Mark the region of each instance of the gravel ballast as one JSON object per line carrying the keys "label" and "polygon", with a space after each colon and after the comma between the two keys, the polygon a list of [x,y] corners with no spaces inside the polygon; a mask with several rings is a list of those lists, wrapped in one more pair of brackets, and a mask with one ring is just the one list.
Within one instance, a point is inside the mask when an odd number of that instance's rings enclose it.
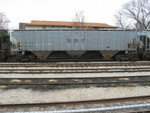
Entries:
{"label": "gravel ballast", "polygon": [[119,98],[129,97],[140,96],[145,96],[150,95],[150,86],[140,86],[136,87],[118,87],[100,88],[93,87],[89,88],[77,88],[73,89],[55,90],[42,91],[27,89],[14,89],[4,90],[0,89],[0,94],[1,92],[0,99],[0,104],[18,104],[23,103],[21,104],[28,103],[47,103],[60,102],[77,101],[96,100],[106,99]]}

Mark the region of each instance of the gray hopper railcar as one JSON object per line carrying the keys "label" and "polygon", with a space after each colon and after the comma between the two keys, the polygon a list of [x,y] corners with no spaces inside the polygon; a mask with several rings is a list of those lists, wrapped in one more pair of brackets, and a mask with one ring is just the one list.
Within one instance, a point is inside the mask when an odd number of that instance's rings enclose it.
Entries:
{"label": "gray hopper railcar", "polygon": [[150,36],[150,32],[148,31],[139,32],[135,31],[117,30],[100,30],[78,29],[53,29],[51,30],[14,30],[12,34],[12,36],[16,39],[17,43],[18,52],[20,52],[23,57],[19,60],[29,61],[33,61],[37,59],[42,59],[63,58],[84,59],[105,59],[126,60],[130,60],[145,59],[150,60],[150,47],[149,49],[150,42],[149,40]]}

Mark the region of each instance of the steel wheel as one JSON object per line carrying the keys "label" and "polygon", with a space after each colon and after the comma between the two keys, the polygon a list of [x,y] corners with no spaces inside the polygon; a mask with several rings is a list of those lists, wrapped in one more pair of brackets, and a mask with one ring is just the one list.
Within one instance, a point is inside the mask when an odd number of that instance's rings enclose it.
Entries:
{"label": "steel wheel", "polygon": [[114,59],[117,61],[121,61],[122,59],[122,55],[118,54],[116,55],[115,55]]}
{"label": "steel wheel", "polygon": [[143,60],[150,60],[150,54],[144,54],[143,56]]}
{"label": "steel wheel", "polygon": [[34,55],[28,55],[28,61],[30,62],[34,62],[36,58]]}
{"label": "steel wheel", "polygon": [[23,62],[34,62],[36,58],[34,55],[26,55],[22,57],[21,60]]}

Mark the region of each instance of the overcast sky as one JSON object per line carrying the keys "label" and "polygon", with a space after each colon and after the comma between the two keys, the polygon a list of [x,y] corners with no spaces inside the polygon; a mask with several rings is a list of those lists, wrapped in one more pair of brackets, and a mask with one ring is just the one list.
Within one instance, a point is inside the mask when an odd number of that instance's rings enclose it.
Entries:
{"label": "overcast sky", "polygon": [[10,25],[11,28],[18,28],[20,22],[29,22],[32,20],[39,20],[58,21],[72,21],[72,20],[75,16],[75,12],[79,11],[83,11],[84,13],[85,18],[85,22],[89,22],[106,23],[111,25],[115,25],[114,16],[115,13],[120,9],[122,5],[131,0],[0,0],[0,12],[4,12],[11,22]]}

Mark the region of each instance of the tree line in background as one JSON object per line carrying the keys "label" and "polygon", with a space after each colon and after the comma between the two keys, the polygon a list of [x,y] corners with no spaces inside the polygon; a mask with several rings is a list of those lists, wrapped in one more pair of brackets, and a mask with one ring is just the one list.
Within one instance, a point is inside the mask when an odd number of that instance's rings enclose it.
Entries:
{"label": "tree line in background", "polygon": [[9,20],[3,12],[0,12],[0,29],[8,29],[8,25],[10,21]]}
{"label": "tree line in background", "polygon": [[77,11],[79,12],[75,12],[75,16],[72,20],[74,25],[73,24],[74,28],[84,28],[84,24],[85,20],[84,11]]}
{"label": "tree line in background", "polygon": [[[122,7],[122,9],[121,9],[117,12],[115,16],[116,22],[116,24],[119,28],[124,29],[132,29],[137,30],[150,29],[150,0],[132,0],[127,3],[125,3]],[[84,28],[84,23],[85,19],[84,12],[82,11],[78,11],[80,12],[76,12],[75,15],[74,19],[73,20],[75,29],[76,28]]]}
{"label": "tree line in background", "polygon": [[[121,9],[116,13],[115,17],[116,21],[116,24],[119,28],[124,29],[130,29],[139,30],[146,29],[150,29],[150,0],[131,0],[131,1],[123,5]],[[72,21],[74,22],[74,27],[77,28],[84,28],[84,24],[85,20],[84,12],[83,11],[79,11],[75,13],[75,16]],[[8,27],[8,23],[10,22],[8,18],[6,17],[4,13],[0,12],[0,29],[7,29]]]}
{"label": "tree line in background", "polygon": [[139,30],[146,29],[150,29],[150,0],[131,0],[131,1],[123,5],[122,9],[120,9],[120,11],[115,15],[116,23],[119,28],[126,29],[132,29]]}

